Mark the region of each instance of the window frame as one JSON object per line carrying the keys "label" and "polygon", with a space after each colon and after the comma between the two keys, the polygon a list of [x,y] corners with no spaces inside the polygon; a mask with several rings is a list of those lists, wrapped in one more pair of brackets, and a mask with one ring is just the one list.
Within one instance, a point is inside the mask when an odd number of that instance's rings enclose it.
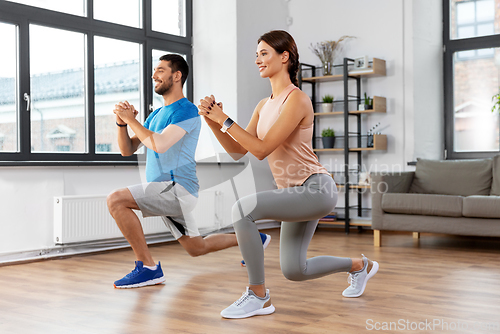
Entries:
{"label": "window frame", "polygon": [[454,96],[453,73],[453,56],[455,52],[463,51],[487,48],[500,48],[500,34],[495,34],[491,35],[459,39],[451,39],[450,33],[451,13],[451,0],[443,0],[443,52],[444,98],[444,111],[445,137],[444,144],[445,154],[445,159],[471,159],[488,158],[497,155],[500,151],[478,151],[458,152],[454,150],[454,112],[453,108],[454,104],[453,98]]}
{"label": "window frame", "polygon": [[[18,79],[16,92],[17,100],[19,142],[20,140],[19,152],[0,152],[0,166],[20,166],[27,165],[41,166],[64,165],[137,165],[139,161],[144,161],[143,152],[128,157],[124,157],[116,153],[96,153],[95,141],[94,94],[94,37],[99,36],[137,43],[141,44],[141,107],[145,118],[152,111],[148,108],[152,102],[154,92],[150,84],[152,74],[151,61],[153,48],[167,49],[171,52],[185,54],[191,70],[192,68],[192,0],[186,0],[186,37],[176,36],[151,30],[151,2],[147,0],[142,1],[142,14],[143,28],[135,28],[93,19],[93,0],[87,0],[87,17],[78,16],[6,1],[0,0],[0,21],[18,26],[19,37],[18,48]],[[88,153],[31,153],[30,112],[25,111],[26,105],[23,99],[24,92],[30,92],[29,53],[29,28],[30,24],[83,33],[86,35],[86,66],[85,70],[86,84],[86,116]],[[193,96],[192,71],[187,83],[187,99],[192,100]]]}

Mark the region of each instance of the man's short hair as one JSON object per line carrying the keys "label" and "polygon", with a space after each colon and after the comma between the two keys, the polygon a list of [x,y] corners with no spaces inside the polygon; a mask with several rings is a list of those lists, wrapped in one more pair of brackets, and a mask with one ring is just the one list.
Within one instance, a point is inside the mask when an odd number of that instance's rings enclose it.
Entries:
{"label": "man's short hair", "polygon": [[189,67],[185,59],[181,56],[177,54],[167,54],[160,57],[160,61],[169,61],[170,63],[170,67],[173,73],[180,71],[182,75],[181,80],[182,86],[183,86],[188,76],[189,72]]}

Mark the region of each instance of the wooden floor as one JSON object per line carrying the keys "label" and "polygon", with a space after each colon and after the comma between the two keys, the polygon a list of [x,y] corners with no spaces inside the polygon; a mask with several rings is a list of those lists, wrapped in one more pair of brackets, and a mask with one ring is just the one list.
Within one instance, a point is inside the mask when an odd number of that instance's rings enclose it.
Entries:
{"label": "wooden floor", "polygon": [[267,281],[276,311],[273,315],[237,320],[223,320],[218,313],[241,296],[247,281],[246,270],[239,265],[241,258],[238,247],[193,259],[175,242],[151,248],[155,259],[161,261],[167,280],[164,285],[135,289],[114,289],[112,283],[133,269],[133,252],[129,250],[10,266],[0,267],[0,333],[210,333],[353,333],[374,332],[393,321],[392,330],[378,330],[385,333],[398,333],[408,331],[415,333],[447,332],[452,333],[499,333],[500,303],[500,239],[474,238],[422,234],[419,245],[414,245],[411,233],[383,235],[384,248],[373,248],[371,232],[345,234],[339,229],[319,228],[312,241],[308,256],[331,255],[354,257],[363,253],[380,263],[380,271],[369,283],[363,297],[350,299],[341,297],[341,293],[347,286],[347,274],[341,273],[306,282],[287,281],[280,272],[278,252],[279,230],[270,230],[273,239],[265,254]]}

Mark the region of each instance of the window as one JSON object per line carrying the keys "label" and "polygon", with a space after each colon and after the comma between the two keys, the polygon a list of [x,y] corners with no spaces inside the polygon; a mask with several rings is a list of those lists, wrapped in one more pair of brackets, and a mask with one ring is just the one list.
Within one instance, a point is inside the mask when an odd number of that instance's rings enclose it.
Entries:
{"label": "window", "polygon": [[[31,117],[31,145],[33,152],[45,152],[58,151],[55,146],[51,144],[53,138],[50,133],[56,132],[63,127],[68,130],[71,128],[72,143],[70,152],[87,152],[87,145],[85,91],[85,34],[34,25],[30,25],[30,65],[31,101],[30,105]],[[51,57],[46,57],[49,49]]]}
{"label": "window", "polygon": [[[96,36],[94,40],[94,63],[95,97],[94,105],[95,115],[96,143],[107,142],[112,142],[113,144],[110,151],[97,151],[98,153],[107,152],[120,153],[119,148],[116,140],[118,131],[117,126],[109,126],[115,124],[116,119],[114,114],[110,112],[118,101],[127,101],[142,113],[138,114],[138,119],[143,119],[140,83],[141,65],[140,67],[141,44]],[[134,134],[129,129],[130,135]]]}
{"label": "window", "polygon": [[[451,16],[452,20],[451,35],[451,39],[459,39],[491,35],[495,34],[495,0],[452,0],[451,5]],[[498,22],[498,15],[497,17],[497,24]]]}
{"label": "window", "polygon": [[18,41],[17,26],[12,24],[5,24],[0,22],[0,45],[2,45],[2,52],[0,52],[0,64],[4,64],[0,68],[0,152],[18,152],[19,149],[18,144],[19,140],[18,133],[18,103],[17,99],[18,95],[17,90],[18,83],[17,68],[17,49]]}
{"label": "window", "polygon": [[[138,118],[142,123],[155,104],[162,103],[155,95],[151,81],[152,71],[160,56],[167,53],[182,54],[191,65],[191,36],[192,0],[172,0],[159,2],[147,0],[15,0],[0,2],[0,144],[0,165],[51,164],[137,164],[137,156],[123,157],[119,154],[115,116],[112,111],[117,102],[127,100],[140,111]],[[185,86],[185,95],[192,100],[192,81],[188,80]]]}
{"label": "window", "polygon": [[[152,0],[152,30],[154,31],[176,35],[181,36],[186,36],[185,6],[186,6],[185,0]],[[165,10],[167,8],[170,10]]]}
{"label": "window", "polygon": [[[453,83],[454,91],[453,95],[454,141],[453,151],[458,152],[498,152],[500,148],[499,143],[499,114],[491,112],[491,99],[498,91],[499,66],[495,64],[494,59],[473,59],[466,61],[460,60],[458,51],[455,55],[453,65]],[[485,49],[500,55],[500,48]],[[474,52],[485,51],[481,49]]]}
{"label": "window", "polygon": [[86,16],[86,0],[70,0],[72,1],[64,0],[42,0],[44,1],[36,0],[6,0],[8,1],[27,5],[60,12],[65,13],[82,16]]}
{"label": "window", "polygon": [[446,134],[445,145],[448,159],[489,157],[500,153],[500,118],[498,114],[491,112],[493,102],[492,97],[500,91],[500,37],[500,6],[497,0],[444,0],[444,34],[443,39],[445,52],[444,57],[445,119]]}
{"label": "window", "polygon": [[[141,14],[142,2],[141,0],[93,0],[94,10],[94,18],[96,19],[118,24],[125,25],[137,28],[141,28],[142,26]],[[119,8],[121,10],[115,10]]]}

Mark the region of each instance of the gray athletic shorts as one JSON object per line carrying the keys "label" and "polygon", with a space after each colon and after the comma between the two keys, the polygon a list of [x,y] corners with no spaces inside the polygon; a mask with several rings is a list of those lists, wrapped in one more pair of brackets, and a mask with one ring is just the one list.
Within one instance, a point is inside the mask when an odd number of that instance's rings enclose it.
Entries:
{"label": "gray athletic shorts", "polygon": [[200,236],[199,232],[193,216],[192,211],[196,205],[197,197],[194,196],[181,185],[170,181],[164,182],[154,182],[135,185],[127,187],[131,193],[141,211],[144,218],[154,216],[160,216],[175,238],[178,239],[184,235],[191,237]]}

